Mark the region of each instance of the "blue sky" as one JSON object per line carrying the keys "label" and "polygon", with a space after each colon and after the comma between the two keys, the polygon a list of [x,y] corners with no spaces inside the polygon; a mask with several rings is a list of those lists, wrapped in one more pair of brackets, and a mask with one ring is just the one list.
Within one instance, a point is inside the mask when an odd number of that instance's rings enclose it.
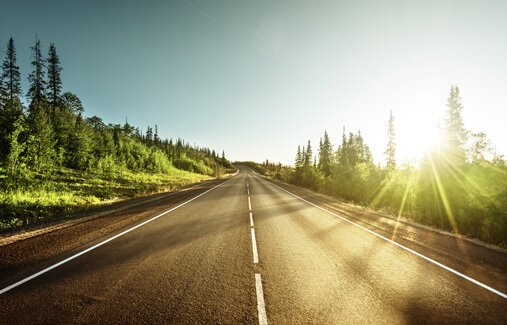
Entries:
{"label": "blue sky", "polygon": [[315,154],[321,136],[326,129],[336,145],[340,140],[343,126],[354,132],[360,129],[377,162],[384,160],[387,122],[390,108],[396,117],[398,159],[416,157],[434,137],[438,119],[444,117],[445,103],[452,84],[460,86],[463,99],[465,126],[474,132],[484,131],[502,154],[507,154],[507,98],[507,1],[211,1],[29,1],[17,0],[3,5],[0,23],[0,51],[4,51],[9,37],[14,37],[25,92],[29,71],[29,49],[38,33],[45,54],[51,42],[55,44],[63,66],[63,89],[77,94],[84,103],[86,116],[98,115],[107,123],[124,123],[127,116],[130,124],[143,128],[157,124],[161,138],[183,138],[191,143],[225,151],[229,159],[262,161],[266,159],[292,164],[298,145],[311,140]]}

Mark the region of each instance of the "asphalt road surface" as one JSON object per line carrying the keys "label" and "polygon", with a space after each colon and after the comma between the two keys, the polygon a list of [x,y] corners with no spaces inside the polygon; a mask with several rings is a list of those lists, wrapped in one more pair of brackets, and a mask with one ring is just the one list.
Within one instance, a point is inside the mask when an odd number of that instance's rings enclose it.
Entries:
{"label": "asphalt road surface", "polygon": [[[323,198],[307,196],[302,201],[305,192],[263,179],[242,166],[238,175],[194,192],[175,203],[170,199],[153,202],[149,207],[121,213],[128,215],[142,215],[140,220],[63,252],[10,269],[4,268],[0,283],[0,324],[96,323],[199,324],[347,324],[466,323],[505,324],[507,320],[507,254],[474,243],[409,225],[398,225],[388,218],[374,217],[353,209],[337,208]],[[64,244],[65,236],[60,241],[57,230],[48,242],[40,242],[30,250]],[[3,258],[19,247],[24,250],[22,242],[0,248]]]}

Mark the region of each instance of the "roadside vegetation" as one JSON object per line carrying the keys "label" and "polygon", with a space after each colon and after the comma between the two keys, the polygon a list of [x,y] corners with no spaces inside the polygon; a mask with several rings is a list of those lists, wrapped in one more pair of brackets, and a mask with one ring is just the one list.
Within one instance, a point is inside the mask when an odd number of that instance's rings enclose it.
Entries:
{"label": "roadside vegetation", "polygon": [[[28,77],[29,89],[24,97],[21,88],[21,75],[16,62],[16,51],[12,37],[8,42],[0,77],[0,229],[10,228],[53,218],[88,207],[130,197],[166,190],[171,190],[195,182],[223,175],[235,169],[225,157],[224,151],[220,156],[215,150],[193,146],[181,139],[175,141],[159,138],[158,126],[150,127],[144,132],[128,123],[126,118],[124,124],[105,124],[99,116],[84,117],[84,107],[76,94],[62,91],[61,67],[54,43],[50,45],[47,58],[43,58],[41,41],[37,40],[31,48],[32,70]],[[22,101],[23,96],[28,104],[24,105]]]}
{"label": "roadside vegetation", "polygon": [[507,165],[503,157],[497,154],[493,146],[484,133],[473,134],[464,127],[462,116],[463,109],[459,88],[452,86],[447,102],[447,108],[440,134],[440,142],[425,153],[424,158],[417,162],[398,164],[396,160],[395,118],[391,111],[388,121],[387,130],[386,161],[385,166],[374,163],[370,150],[359,131],[347,134],[344,127],[341,143],[335,149],[325,131],[319,144],[318,152],[315,156],[309,141],[304,147],[298,146],[294,167],[271,163],[267,161],[261,164],[250,162],[237,162],[251,168],[260,174],[291,184],[307,188],[358,205],[430,226],[474,238],[503,247],[507,247]]}

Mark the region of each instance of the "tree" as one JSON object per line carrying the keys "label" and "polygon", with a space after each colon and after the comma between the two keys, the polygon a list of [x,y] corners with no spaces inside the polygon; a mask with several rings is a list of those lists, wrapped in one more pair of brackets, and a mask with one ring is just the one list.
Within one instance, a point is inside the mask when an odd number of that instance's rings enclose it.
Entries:
{"label": "tree", "polygon": [[24,117],[22,104],[18,97],[16,96],[13,101],[5,100],[7,105],[0,110],[0,161],[4,161],[7,157],[9,153],[11,140],[11,135],[16,129],[15,123],[20,117]]}
{"label": "tree", "polygon": [[49,101],[53,108],[57,106],[60,100],[60,96],[62,85],[61,77],[60,73],[63,69],[60,65],[60,60],[57,54],[55,45],[52,42],[49,49],[47,62],[48,84],[47,90]]}
{"label": "tree", "polygon": [[486,136],[484,132],[477,133],[471,134],[470,139],[470,144],[467,149],[470,162],[475,165],[483,164],[486,160],[485,154],[493,154],[492,144],[490,140]]}
{"label": "tree", "polygon": [[345,126],[343,127],[342,138],[342,142],[340,146],[338,147],[336,155],[337,157],[338,165],[343,168],[347,166],[348,165],[347,156],[346,151],[347,153],[347,138],[346,133]]}
{"label": "tree", "polygon": [[386,151],[384,153],[386,156],[386,166],[387,170],[394,170],[396,167],[395,155],[396,151],[395,135],[394,126],[394,117],[392,113],[392,110],[390,110],[390,116],[388,122],[388,127],[387,134],[388,138],[387,147]]}
{"label": "tree", "polygon": [[155,124],[154,140],[155,145],[158,146],[158,145],[160,141],[158,134],[158,126],[156,125]]}
{"label": "tree", "polygon": [[24,116],[20,115],[16,120],[13,125],[13,131],[9,137],[9,153],[7,159],[8,175],[10,179],[15,179],[18,173],[19,165],[19,158],[21,154],[25,149],[25,143],[19,141],[19,136],[24,130]]}
{"label": "tree", "polygon": [[451,90],[446,105],[447,107],[446,116],[444,120],[443,141],[444,147],[444,155],[450,164],[457,165],[462,165],[465,161],[465,147],[468,137],[468,132],[464,126],[462,114],[463,108],[461,101],[460,91],[458,86],[451,86]]}
{"label": "tree", "polygon": [[326,178],[327,177],[331,174],[331,165],[332,149],[332,145],[326,130],[324,134],[323,140],[321,139],[319,151],[319,159],[318,166],[319,170],[323,172]]}
{"label": "tree", "polygon": [[302,168],[304,160],[301,150],[301,148],[298,144],[298,148],[295,161],[295,166],[296,170],[298,170]]}
{"label": "tree", "polygon": [[310,142],[310,140],[308,140],[308,144],[307,146],[306,151],[304,154],[304,161],[303,163],[304,167],[310,166],[312,162],[312,158],[313,154]]}
{"label": "tree", "polygon": [[70,92],[65,92],[62,96],[61,98],[63,105],[67,109],[73,113],[77,114],[82,113],[84,112],[84,108],[82,103],[78,96]]}
{"label": "tree", "polygon": [[39,101],[35,100],[32,104],[32,112],[29,117],[30,134],[28,142],[28,156],[30,159],[31,166],[37,171],[49,172],[54,163],[54,159],[56,155],[55,150],[55,137],[53,128],[47,110],[46,101]]}
{"label": "tree", "polygon": [[146,144],[149,146],[151,146],[153,141],[153,129],[149,126],[147,127],[146,136]]}
{"label": "tree", "polygon": [[2,80],[0,77],[0,111],[2,111],[4,107],[4,106],[7,102],[7,97],[6,86],[5,88]]}
{"label": "tree", "polygon": [[42,57],[41,52],[42,49],[40,40],[36,36],[36,41],[34,46],[30,47],[32,51],[32,57],[33,61],[31,63],[33,70],[28,76],[28,80],[30,84],[29,89],[26,95],[30,101],[30,111],[33,111],[33,103],[45,100],[46,97],[45,94],[46,85],[44,68],[45,66],[45,62]]}
{"label": "tree", "polygon": [[88,167],[88,163],[91,157],[91,136],[89,128],[85,121],[82,118],[81,114],[79,114],[76,119],[74,130],[70,133],[70,140],[67,149],[67,155],[68,163],[69,167],[83,170]]}
{"label": "tree", "polygon": [[19,65],[17,67],[16,60],[16,51],[14,43],[12,36],[7,45],[6,56],[3,62],[2,67],[3,73],[2,71],[1,79],[3,79],[5,83],[5,94],[7,98],[7,103],[12,104],[17,97],[18,99],[21,94],[20,77]]}

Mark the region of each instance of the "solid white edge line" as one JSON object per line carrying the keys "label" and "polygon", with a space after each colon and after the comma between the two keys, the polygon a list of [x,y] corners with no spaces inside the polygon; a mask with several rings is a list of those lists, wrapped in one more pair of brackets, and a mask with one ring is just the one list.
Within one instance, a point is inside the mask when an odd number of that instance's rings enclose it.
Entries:
{"label": "solid white edge line", "polygon": [[253,216],[251,211],[250,213],[250,223],[251,227],[254,227]]}
{"label": "solid white edge line", "polygon": [[264,298],[263,291],[261,276],[261,274],[257,273],[255,275],[257,299],[258,316],[260,325],[267,325],[267,318],[266,314]]}
{"label": "solid white edge line", "polygon": [[249,196],[248,198],[249,210],[251,211],[252,210],[251,205],[251,201]]}
{"label": "solid white edge line", "polygon": [[347,219],[337,214],[323,208],[300,197],[286,190],[279,186],[268,181],[272,185],[282,190],[296,198],[324,211],[341,219],[370,233],[395,245],[426,260],[451,272],[457,275],[498,295],[506,299],[507,299],[507,295],[474,279],[463,274],[430,258],[423,255],[411,249],[404,246],[385,237],[370,230]]}
{"label": "solid white edge line", "polygon": [[255,235],[255,231],[252,227],[251,232],[252,240],[253,256],[254,264],[257,264],[259,262],[257,248],[256,240]]}
{"label": "solid white edge line", "polygon": [[159,218],[164,215],[173,211],[200,197],[209,192],[227,183],[233,179],[232,178],[208,190],[185,202],[152,218],[125,231],[110,238],[91,247],[68,258],[38,272],[11,285],[0,290],[0,295],[16,287],[37,277],[53,269],[74,259],[103,245],[125,234],[146,224],[154,220]]}

